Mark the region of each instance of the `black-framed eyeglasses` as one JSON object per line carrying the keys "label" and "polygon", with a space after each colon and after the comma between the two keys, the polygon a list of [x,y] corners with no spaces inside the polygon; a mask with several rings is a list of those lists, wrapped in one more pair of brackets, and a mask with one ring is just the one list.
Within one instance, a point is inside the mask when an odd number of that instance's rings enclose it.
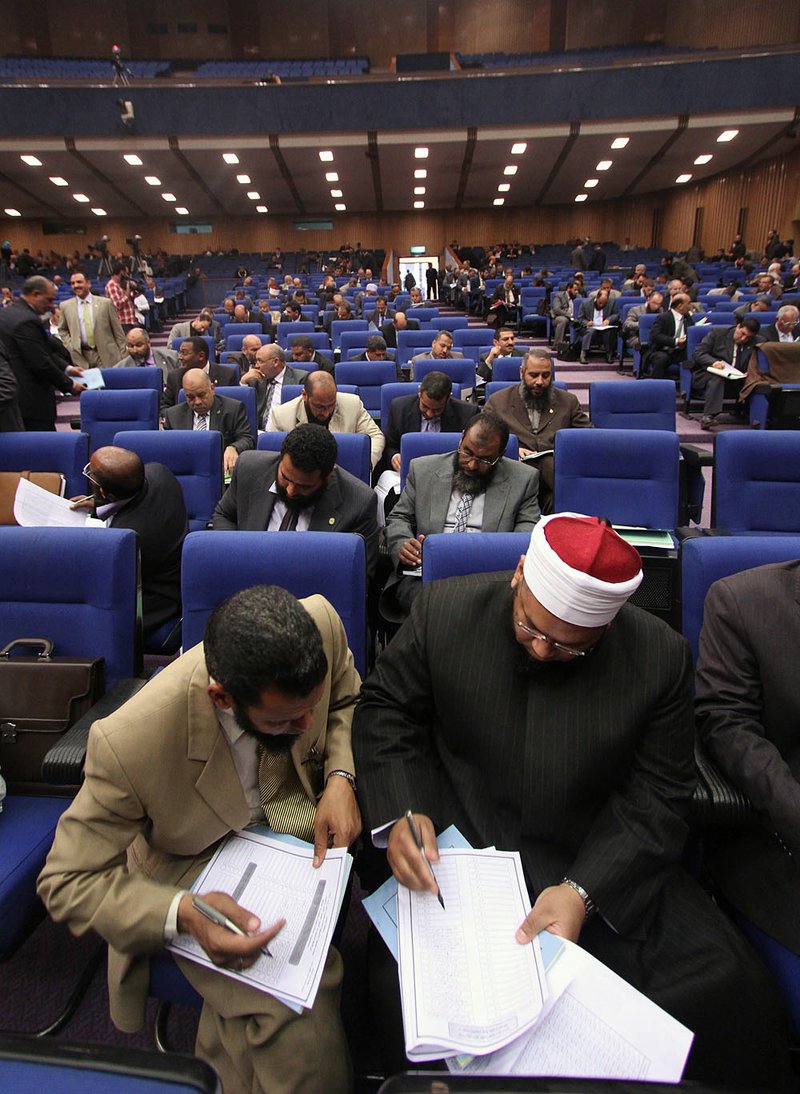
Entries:
{"label": "black-framed eyeglasses", "polygon": [[102,485],[91,475],[91,466],[88,462],[82,470],[82,475],[90,482],[94,485],[99,487]]}
{"label": "black-framed eyeglasses", "polygon": [[503,456],[500,455],[491,460],[478,456],[470,451],[462,442],[458,446],[457,450],[459,455],[464,457],[467,461],[474,461],[484,467],[492,467],[496,465]]}

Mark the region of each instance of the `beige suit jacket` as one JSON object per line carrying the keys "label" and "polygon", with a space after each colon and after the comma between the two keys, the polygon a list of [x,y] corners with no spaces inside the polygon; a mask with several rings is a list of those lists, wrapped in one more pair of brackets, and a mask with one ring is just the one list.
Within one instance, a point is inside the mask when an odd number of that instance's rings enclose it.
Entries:
{"label": "beige suit jacket", "polygon": [[[119,320],[116,309],[109,299],[92,294],[91,299],[95,345],[103,368],[113,367],[127,355],[126,337]],[[63,343],[69,351],[74,365],[87,368],[89,363],[81,354],[81,339],[77,301],[74,297],[61,304],[61,316],[58,326],[59,334]]]}
{"label": "beige suit jacket", "polygon": [[[207,693],[209,679],[201,643],[180,657],[113,715],[92,725],[82,788],[58,825],[54,844],[38,883],[38,892],[54,920],[67,922],[75,935],[93,929],[109,943],[109,993],[112,1019],[121,1030],[134,1031],[143,1025],[149,978],[147,955],[162,949],[167,914],[175,894],[189,887],[220,841],[250,824],[250,812],[226,741]],[[352,714],[360,686],[341,620],[324,598],[316,595],[301,601],[319,627],[329,665],[322,697],[314,709],[313,728],[297,740],[291,754],[302,785],[312,801],[318,798],[328,774],[337,768],[355,772],[350,741]]]}
{"label": "beige suit jacket", "polygon": [[[371,466],[373,470],[382,455],[385,444],[384,436],[358,396],[341,392],[337,394],[336,408],[329,424],[330,431],[334,433],[362,433],[370,437],[371,451]],[[272,409],[270,431],[289,432],[296,426],[308,422],[305,404],[302,395]]]}

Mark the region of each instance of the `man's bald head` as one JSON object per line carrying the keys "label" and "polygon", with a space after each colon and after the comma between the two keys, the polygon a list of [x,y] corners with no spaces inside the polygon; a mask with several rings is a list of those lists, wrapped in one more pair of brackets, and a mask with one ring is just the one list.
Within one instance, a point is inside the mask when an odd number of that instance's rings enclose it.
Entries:
{"label": "man's bald head", "polygon": [[150,350],[150,341],[148,333],[145,329],[138,327],[134,327],[126,334],[126,344],[129,355],[135,360],[142,363],[146,361],[149,356]]}
{"label": "man's bald head", "polygon": [[304,380],[302,396],[309,422],[321,425],[328,426],[336,408],[337,390],[335,382],[329,373],[319,370],[310,373]]}
{"label": "man's bald head", "polygon": [[133,496],[140,491],[144,483],[144,465],[138,454],[118,446],[105,446],[96,450],[90,458],[90,469],[92,478],[101,491],[105,501],[123,500]]}

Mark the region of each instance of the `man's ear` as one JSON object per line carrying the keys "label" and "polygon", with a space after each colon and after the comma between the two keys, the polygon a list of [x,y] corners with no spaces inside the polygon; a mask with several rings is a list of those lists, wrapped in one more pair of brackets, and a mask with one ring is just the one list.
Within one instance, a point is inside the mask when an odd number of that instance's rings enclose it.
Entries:
{"label": "man's ear", "polygon": [[231,697],[224,687],[215,681],[212,681],[208,686],[207,691],[210,698],[215,707],[221,710],[231,710],[233,706],[233,701]]}
{"label": "man's ear", "polygon": [[511,581],[511,588],[516,589],[520,583],[524,580],[523,575],[523,567],[526,555],[521,555],[518,562],[517,566]]}

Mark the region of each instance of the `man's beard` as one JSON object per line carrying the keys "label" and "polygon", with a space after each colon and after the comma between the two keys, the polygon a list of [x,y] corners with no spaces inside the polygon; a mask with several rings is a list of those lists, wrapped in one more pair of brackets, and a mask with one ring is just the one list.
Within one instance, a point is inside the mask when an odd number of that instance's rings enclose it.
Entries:
{"label": "man's beard", "polygon": [[494,476],[497,464],[482,475],[474,476],[460,469],[458,452],[454,452],[454,471],[452,483],[452,489],[464,493],[468,493],[474,497],[478,496],[484,493]]}
{"label": "man's beard", "polygon": [[237,726],[248,736],[256,741],[268,752],[273,755],[284,755],[290,751],[299,735],[295,733],[273,734],[260,733],[241,707],[234,703],[232,710]]}
{"label": "man's beard", "polygon": [[330,418],[322,419],[314,416],[307,407],[306,411],[308,423],[316,424],[325,428],[330,429]]}
{"label": "man's beard", "polygon": [[325,488],[325,482],[312,494],[290,497],[285,489],[276,477],[275,488],[279,498],[289,510],[299,513],[314,506],[321,496]]}
{"label": "man's beard", "polygon": [[551,390],[549,385],[541,395],[535,393],[524,384],[521,384],[521,391],[523,402],[527,409],[539,411],[540,413],[549,408],[550,404]]}

